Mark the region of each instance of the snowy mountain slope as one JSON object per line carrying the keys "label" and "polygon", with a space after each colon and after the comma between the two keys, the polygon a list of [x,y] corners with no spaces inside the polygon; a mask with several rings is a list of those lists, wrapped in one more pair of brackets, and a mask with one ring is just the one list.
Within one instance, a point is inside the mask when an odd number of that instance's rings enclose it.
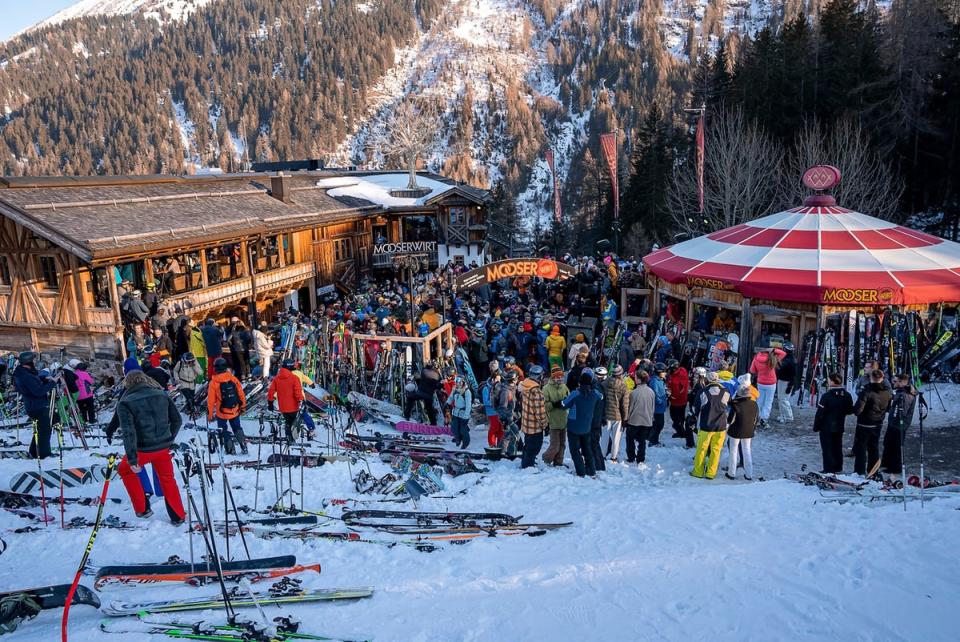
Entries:
{"label": "snowy mountain slope", "polygon": [[[397,51],[395,65],[370,96],[367,120],[357,125],[331,157],[332,162],[342,164],[358,161],[376,166],[383,162],[375,134],[386,126],[396,106],[405,99],[420,100],[435,99],[441,103],[441,129],[428,163],[441,170],[445,158],[460,153],[468,160],[470,171],[483,182],[494,182],[502,176],[501,164],[508,151],[502,119],[506,92],[518,91],[527,103],[532,104],[535,95],[525,81],[539,60],[530,43],[532,24],[529,8],[510,0],[450,0],[441,16],[419,33],[409,46]],[[476,124],[467,129],[465,139],[455,141],[451,131],[464,119]],[[464,98],[468,93],[472,104],[464,115]]]}
{"label": "snowy mountain slope", "polygon": [[213,1],[211,0],[80,0],[79,2],[64,9],[26,30],[55,25],[68,20],[88,16],[103,15],[114,16],[138,13],[148,18],[154,18],[161,22],[164,15],[175,21],[183,20],[194,11]]}

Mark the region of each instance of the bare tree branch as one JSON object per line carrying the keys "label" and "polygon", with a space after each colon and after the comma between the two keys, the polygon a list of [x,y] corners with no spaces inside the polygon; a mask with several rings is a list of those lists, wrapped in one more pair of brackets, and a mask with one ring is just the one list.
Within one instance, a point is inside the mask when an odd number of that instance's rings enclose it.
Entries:
{"label": "bare tree branch", "polygon": [[742,223],[771,213],[778,204],[783,162],[781,149],[756,124],[748,122],[741,111],[737,109],[708,119],[706,128],[704,178],[704,212],[699,213],[697,180],[695,163],[692,159],[674,173],[674,180],[668,194],[668,200],[675,223],[680,230],[695,236]]}
{"label": "bare tree branch", "polygon": [[438,125],[438,115],[424,102],[417,104],[407,99],[398,105],[385,125],[381,125],[375,136],[376,141],[383,154],[401,159],[406,163],[409,171],[408,189],[417,189],[416,175],[417,159],[432,147],[436,140]]}
{"label": "bare tree branch", "polygon": [[842,181],[832,192],[840,206],[885,219],[891,219],[897,215],[899,199],[904,189],[903,183],[895,174],[889,164],[874,151],[866,134],[860,124],[849,119],[839,120],[828,133],[817,121],[809,121],[798,135],[789,153],[784,176],[784,195],[787,207],[799,204],[809,191],[801,185],[800,178],[807,168],[820,164],[833,165],[841,171]]}

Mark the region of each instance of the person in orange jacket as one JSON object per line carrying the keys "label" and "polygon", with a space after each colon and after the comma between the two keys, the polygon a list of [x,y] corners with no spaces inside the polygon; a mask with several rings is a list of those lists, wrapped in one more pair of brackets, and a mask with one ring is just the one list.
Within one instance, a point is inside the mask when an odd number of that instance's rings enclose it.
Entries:
{"label": "person in orange jacket", "polygon": [[[238,443],[243,454],[247,454],[248,450],[245,436],[241,425],[240,416],[244,411],[246,406],[246,399],[241,383],[228,369],[226,359],[221,357],[216,359],[213,365],[214,373],[208,388],[208,420],[216,420],[225,452],[229,454],[234,454],[235,448],[234,442]],[[229,422],[231,433],[227,430]],[[216,446],[211,442],[211,449]]]}
{"label": "person in orange jacket", "polygon": [[279,370],[269,386],[267,398],[269,410],[274,411],[276,401],[285,422],[285,432],[288,440],[295,441],[297,437],[294,432],[294,428],[301,410],[301,405],[304,400],[304,394],[301,379],[293,372],[296,366],[294,360],[288,358],[283,361]]}

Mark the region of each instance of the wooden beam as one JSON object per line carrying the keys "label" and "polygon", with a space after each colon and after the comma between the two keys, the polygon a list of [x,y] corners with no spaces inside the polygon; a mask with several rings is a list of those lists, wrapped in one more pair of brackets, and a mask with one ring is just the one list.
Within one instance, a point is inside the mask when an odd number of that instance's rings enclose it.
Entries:
{"label": "wooden beam", "polygon": [[74,290],[74,307],[78,324],[85,327],[88,325],[86,309],[80,276],[80,267],[75,255],[68,255],[69,266],[71,271]]}
{"label": "wooden beam", "polygon": [[113,312],[115,328],[114,335],[119,344],[121,357],[125,360],[127,356],[125,342],[123,338],[123,327],[119,304],[119,294],[116,282],[116,265],[107,266],[108,280],[110,290],[111,306]]}

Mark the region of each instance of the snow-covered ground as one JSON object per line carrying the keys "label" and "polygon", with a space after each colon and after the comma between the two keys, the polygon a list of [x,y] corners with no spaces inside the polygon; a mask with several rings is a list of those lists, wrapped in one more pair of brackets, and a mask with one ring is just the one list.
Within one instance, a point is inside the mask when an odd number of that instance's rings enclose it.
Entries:
{"label": "snow-covered ground", "polygon": [[[466,489],[458,498],[420,501],[420,510],[509,512],[537,522],[574,521],[574,526],[539,537],[486,538],[432,553],[360,543],[326,541],[300,542],[247,538],[253,556],[296,554],[300,563],[322,563],[322,574],[300,576],[308,587],[375,587],[374,597],[356,602],[267,609],[270,615],[294,614],[307,632],[381,641],[522,640],[895,640],[956,640],[953,610],[958,602],[960,561],[949,544],[960,530],[960,498],[934,499],[922,511],[919,504],[849,505],[822,503],[817,489],[782,479],[783,473],[819,468],[819,450],[803,409],[793,426],[771,426],[754,440],[756,475],[768,481],[699,480],[688,477],[691,453],[664,431],[666,447],[649,449],[646,467],[612,465],[596,479],[578,479],[568,467],[520,471],[518,462],[485,463],[489,472],[445,479],[447,496]],[[41,533],[11,534],[26,521],[0,510],[0,530],[8,546],[0,567],[0,590],[71,581],[89,532],[61,530],[54,524]],[[94,564],[160,561],[171,555],[189,556],[188,538],[183,529],[171,527],[157,505],[155,515],[136,531],[101,530],[91,557]],[[350,475],[365,466],[334,463],[305,471],[307,509],[322,510],[323,499],[356,497]],[[216,594],[216,587],[173,586],[103,591],[100,599],[149,600]],[[28,642],[58,639],[61,612],[53,609],[22,625],[11,638]],[[71,610],[70,641],[107,640],[97,627],[100,615],[91,607],[77,606]],[[949,413],[931,411],[931,435],[948,435],[960,396],[954,387],[942,387]],[[255,470],[230,469],[230,480],[238,504],[254,505]],[[35,461],[1,459],[0,476],[3,486],[14,473],[35,468]],[[259,506],[275,500],[272,474],[261,472]],[[219,474],[215,474],[212,502],[214,513],[222,516],[223,504]],[[127,502],[107,507],[107,513],[136,522]],[[486,438],[482,427],[473,429],[471,450],[480,451]],[[66,465],[89,464],[90,456],[71,450]],[[67,516],[94,516],[95,508],[68,506]],[[387,465],[370,456],[369,466],[376,476],[388,472]],[[112,482],[109,496],[126,498],[121,482]],[[960,473],[954,460],[945,464],[944,475]],[[240,541],[234,536],[230,553],[243,556]],[[183,430],[182,440],[202,436],[198,431]],[[100,489],[85,485],[81,494],[93,495]],[[363,428],[389,431],[382,425],[368,424]],[[335,519],[328,530],[344,530]]]}

